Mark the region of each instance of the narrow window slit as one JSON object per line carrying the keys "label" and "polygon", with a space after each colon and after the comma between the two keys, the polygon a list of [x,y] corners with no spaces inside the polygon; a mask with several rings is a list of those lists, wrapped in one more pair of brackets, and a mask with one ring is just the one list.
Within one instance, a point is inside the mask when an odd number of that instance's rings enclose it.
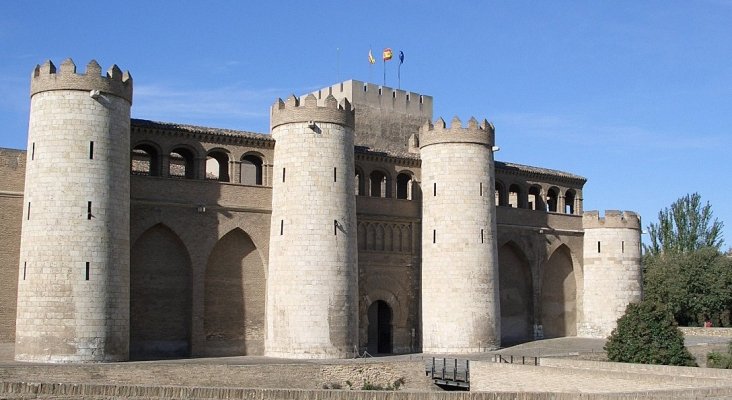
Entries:
{"label": "narrow window slit", "polygon": [[621,241],[621,253],[624,253],[624,241]]}
{"label": "narrow window slit", "polygon": [[437,182],[433,183],[433,196],[436,196],[436,183]]}
{"label": "narrow window slit", "polygon": [[26,280],[27,262],[24,262],[23,271],[23,280]]}
{"label": "narrow window slit", "polygon": [[338,236],[337,235],[338,221],[334,219],[334,235]]}
{"label": "narrow window slit", "polygon": [[436,243],[436,230],[433,230],[433,243]]}
{"label": "narrow window slit", "polygon": [[337,182],[337,167],[334,167],[333,174],[334,172],[333,178],[334,176],[334,182]]}
{"label": "narrow window slit", "polygon": [[281,220],[280,231],[280,235],[283,235],[284,224],[284,220]]}
{"label": "narrow window slit", "polygon": [[481,241],[481,243],[484,243],[484,229],[481,229],[480,235]]}
{"label": "narrow window slit", "polygon": [[285,182],[286,172],[286,168],[283,168],[282,171],[282,182]]}
{"label": "narrow window slit", "polygon": [[27,220],[31,219],[30,218],[31,208],[31,202],[28,202],[27,215]]}
{"label": "narrow window slit", "polygon": [[483,195],[483,186],[481,181],[480,186],[480,190],[479,190],[481,198]]}
{"label": "narrow window slit", "polygon": [[600,253],[601,251],[601,243],[599,240],[597,243],[597,252]]}
{"label": "narrow window slit", "polygon": [[90,220],[92,219],[92,202],[90,201],[88,201],[87,215],[87,219]]}
{"label": "narrow window slit", "polygon": [[89,159],[93,159],[94,151],[94,141],[90,141],[89,154]]}
{"label": "narrow window slit", "polygon": [[35,142],[32,143],[31,160],[34,160],[35,148]]}
{"label": "narrow window slit", "polygon": [[90,275],[90,262],[87,261],[86,263],[85,270],[85,280],[88,281],[89,281]]}

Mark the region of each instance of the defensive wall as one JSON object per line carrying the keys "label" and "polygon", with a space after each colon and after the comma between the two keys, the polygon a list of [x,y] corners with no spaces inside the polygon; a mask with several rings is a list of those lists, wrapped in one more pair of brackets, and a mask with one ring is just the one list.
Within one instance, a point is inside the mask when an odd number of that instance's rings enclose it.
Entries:
{"label": "defensive wall", "polygon": [[15,335],[18,274],[19,270],[20,237],[23,209],[23,194],[26,160],[26,151],[0,148],[0,199],[0,251],[0,343],[14,341]]}
{"label": "defensive wall", "polygon": [[[206,350],[206,336],[219,335],[218,328],[205,329],[207,266],[218,257],[210,258],[212,251],[223,237],[237,228],[245,247],[257,250],[247,253],[245,264],[263,267],[267,262],[272,170],[274,141],[267,135],[132,119],[132,147],[149,151],[156,162],[148,164],[147,171],[134,171],[131,180],[131,242],[135,259],[141,267],[157,265],[152,253],[160,253],[160,259],[179,260],[157,271],[164,282],[180,264],[191,278],[191,286],[172,292],[184,297],[150,313],[140,312],[138,320],[142,328],[144,319],[164,315],[170,322],[144,329],[151,335],[161,335],[164,327],[190,320],[190,329],[178,334],[182,343],[190,340],[190,355],[217,354],[213,349]],[[360,184],[356,198],[358,226],[361,348],[366,350],[368,343],[368,307],[377,300],[385,301],[394,312],[393,351],[404,352],[419,348],[419,272],[421,225],[421,161],[411,155],[396,155],[356,147],[355,165]],[[581,289],[582,227],[578,208],[573,215],[508,205],[496,207],[499,255],[506,270],[519,272],[502,274],[504,287],[502,313],[515,323],[504,323],[504,337],[523,341],[543,336],[535,330],[539,320],[557,320],[543,316],[541,306],[551,291],[541,291],[543,267],[558,248],[563,248],[563,261],[571,260],[573,276]],[[502,182],[527,196],[529,187],[541,187],[544,194],[550,188],[580,191],[585,179],[534,167],[496,162],[496,190],[500,191]],[[248,316],[235,317],[231,321],[249,320],[246,336],[256,343],[247,345],[248,355],[261,352],[263,330],[253,315],[260,306],[251,305]],[[224,153],[227,180],[205,179],[205,158]],[[190,162],[186,168],[196,172],[188,177],[170,174],[170,154],[189,152]],[[259,185],[256,181],[247,184],[243,166],[249,165],[244,159],[253,155],[262,159]],[[399,174],[408,177],[409,193],[400,193]],[[561,336],[571,331],[562,326],[548,332],[545,337]],[[250,295],[237,308],[254,301],[257,292],[250,289]],[[17,275],[17,263],[11,263],[3,270]],[[140,291],[143,300],[154,291],[150,288]],[[262,280],[252,280],[252,286],[261,285],[264,273],[256,273]],[[7,340],[12,340],[14,332],[8,328]],[[183,259],[178,254],[180,249],[185,249]],[[371,183],[372,174],[380,181]],[[182,311],[172,311],[183,305]]]}
{"label": "defensive wall", "polygon": [[[94,60],[81,75],[71,60],[65,60],[57,71],[51,61],[34,69],[31,85],[32,102],[24,206],[21,258],[2,269],[15,269],[23,309],[17,313],[18,358],[45,360],[43,343],[51,343],[51,361],[100,360],[193,356],[263,354],[270,347],[269,355],[341,357],[355,349],[388,354],[433,349],[479,352],[497,345],[543,338],[575,335],[588,314],[600,309],[585,301],[585,286],[613,288],[608,279],[588,279],[584,266],[589,231],[601,240],[617,240],[615,228],[584,226],[582,198],[583,177],[559,171],[494,161],[494,126],[471,119],[465,126],[456,118],[449,129],[441,119],[432,124],[432,97],[354,81],[344,82],[304,96],[276,102],[271,111],[272,135],[129,119],[132,78],[114,65],[104,77]],[[459,341],[446,332],[463,329],[447,325],[453,306],[430,302],[446,293],[460,293],[475,309]],[[439,321],[443,345],[424,345],[422,338],[435,336],[435,326],[423,321]],[[614,247],[606,246],[611,255],[602,254],[600,269],[617,266]],[[638,274],[614,280],[630,293]],[[300,277],[301,268],[311,268],[322,284]],[[307,324],[306,332],[288,331],[288,326]],[[449,311],[430,320],[432,310],[442,307]],[[49,296],[74,302],[44,303]],[[623,233],[621,251],[632,235]],[[620,304],[635,298],[621,295]],[[629,256],[627,268],[637,267]]]}

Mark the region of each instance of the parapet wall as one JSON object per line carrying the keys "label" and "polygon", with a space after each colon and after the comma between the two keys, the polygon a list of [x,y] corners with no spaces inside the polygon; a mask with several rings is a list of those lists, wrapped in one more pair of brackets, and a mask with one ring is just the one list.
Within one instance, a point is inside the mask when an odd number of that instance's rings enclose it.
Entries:
{"label": "parapet wall", "polygon": [[629,211],[605,210],[605,217],[601,217],[597,210],[583,212],[583,229],[604,228],[620,228],[641,230],[641,220],[639,214]]}
{"label": "parapet wall", "polygon": [[41,92],[56,90],[74,90],[89,91],[96,90],[123,98],[131,104],[133,91],[132,77],[128,71],[123,73],[116,65],[111,66],[105,76],[101,76],[101,68],[95,60],[91,60],[87,66],[85,74],[77,74],[73,60],[69,58],[62,62],[58,71],[53,63],[49,60],[42,65],[36,65],[31,78],[31,96]]}
{"label": "parapet wall", "polygon": [[332,95],[339,99],[344,98],[350,99],[353,104],[360,105],[364,105],[381,108],[382,110],[390,112],[421,115],[428,112],[431,117],[433,105],[433,100],[432,96],[423,95],[402,90],[354,80],[349,80],[319,90],[312,93],[320,100]]}
{"label": "parapet wall", "polygon": [[313,95],[309,93],[303,100],[292,95],[285,101],[278,99],[271,108],[271,129],[281,125],[289,123],[308,122],[312,121],[315,122],[332,123],[353,128],[354,126],[354,110],[351,106],[350,102],[346,99],[341,100],[340,105],[336,98],[330,95],[324,100],[323,105],[319,106],[317,98]]}
{"label": "parapet wall", "polygon": [[493,125],[485,119],[479,125],[477,120],[473,117],[471,117],[466,128],[462,128],[462,122],[458,117],[454,117],[449,128],[441,117],[433,124],[428,122],[420,129],[419,144],[420,149],[433,144],[442,143],[472,143],[493,146],[495,139],[495,130]]}

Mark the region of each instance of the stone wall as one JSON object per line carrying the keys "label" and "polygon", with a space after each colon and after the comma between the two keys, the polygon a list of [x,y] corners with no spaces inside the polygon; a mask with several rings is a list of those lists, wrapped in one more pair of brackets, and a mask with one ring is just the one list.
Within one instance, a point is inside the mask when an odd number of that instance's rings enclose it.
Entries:
{"label": "stone wall", "polygon": [[423,352],[469,353],[500,346],[500,321],[497,248],[493,166],[493,128],[486,121],[480,127],[474,118],[469,121],[466,128],[462,128],[460,120],[454,119],[448,129],[442,120],[424,127],[420,134],[420,153],[422,160],[423,210],[422,259],[422,324]]}
{"label": "stone wall", "polygon": [[[74,74],[73,65],[68,59],[61,67],[59,79],[42,75],[34,79],[31,103],[24,208],[20,258],[24,276],[19,280],[16,337],[16,359],[28,361],[64,362],[125,360],[128,356],[129,236],[130,100],[107,92],[96,97],[90,95],[89,90],[63,90],[66,77],[75,85],[82,82],[81,76]],[[94,82],[101,79],[90,63],[87,79]]]}
{"label": "stone wall", "polygon": [[586,212],[583,217],[584,237],[584,285],[586,289],[584,296],[585,318],[580,322],[578,334],[581,336],[603,338],[607,337],[615,327],[617,319],[623,315],[628,304],[638,302],[642,299],[641,233],[640,220],[636,214],[629,212],[622,213],[609,210],[602,219],[596,211]]}
{"label": "stone wall", "polygon": [[23,208],[23,193],[25,174],[26,154],[25,150],[17,150],[0,148],[0,197],[0,251],[0,343],[15,341],[15,326],[19,264],[20,239]]}

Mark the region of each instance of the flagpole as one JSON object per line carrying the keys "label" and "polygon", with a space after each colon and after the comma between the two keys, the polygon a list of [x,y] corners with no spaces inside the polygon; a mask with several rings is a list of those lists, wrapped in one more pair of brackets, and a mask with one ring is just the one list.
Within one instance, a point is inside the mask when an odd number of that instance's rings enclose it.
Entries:
{"label": "flagpole", "polygon": [[337,52],[337,82],[339,82],[341,81],[340,72],[340,49],[338,46],[336,50]]}
{"label": "flagpole", "polygon": [[404,61],[404,55],[403,51],[400,51],[399,53],[399,57],[398,76],[398,89],[400,89],[401,83],[400,70],[402,65]]}
{"label": "flagpole", "polygon": [[400,83],[401,79],[400,76],[401,62],[398,67],[398,89],[400,89]]}

